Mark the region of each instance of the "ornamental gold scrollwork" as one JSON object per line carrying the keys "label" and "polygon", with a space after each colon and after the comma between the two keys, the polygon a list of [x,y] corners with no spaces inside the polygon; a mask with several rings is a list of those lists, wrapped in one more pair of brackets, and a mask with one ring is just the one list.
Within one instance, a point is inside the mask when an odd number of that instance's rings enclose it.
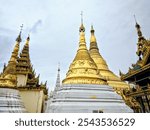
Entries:
{"label": "ornamental gold scrollwork", "polygon": [[94,66],[93,62],[89,61],[88,60],[88,64],[92,67],[94,67]]}
{"label": "ornamental gold scrollwork", "polygon": [[81,61],[78,61],[78,63],[81,67],[82,66],[85,64],[83,60],[79,60]]}

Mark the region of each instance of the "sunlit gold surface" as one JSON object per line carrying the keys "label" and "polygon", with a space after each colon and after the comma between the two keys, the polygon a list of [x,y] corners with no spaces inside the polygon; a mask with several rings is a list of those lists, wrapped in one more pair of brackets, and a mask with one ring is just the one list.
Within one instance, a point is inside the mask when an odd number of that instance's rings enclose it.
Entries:
{"label": "sunlit gold surface", "polygon": [[8,63],[8,64],[3,71],[3,72],[0,76],[0,87],[8,87],[12,88],[16,87],[16,77],[17,79],[16,74],[16,67],[18,55],[19,49],[19,45],[21,41],[21,33],[20,33],[16,40],[15,46],[10,59]]}
{"label": "sunlit gold surface", "polygon": [[100,75],[96,65],[92,58],[91,57],[88,51],[86,46],[85,35],[84,33],[85,29],[82,23],[80,29],[79,47],[76,55],[74,59],[69,68],[69,70],[66,75],[66,78],[61,82],[64,84],[107,84],[106,80]]}
{"label": "sunlit gold surface", "polygon": [[94,30],[92,25],[91,30],[90,46],[90,47],[89,51],[90,55],[96,64],[101,75],[106,79],[108,84],[111,86],[118,92],[120,89],[129,88],[129,87],[125,82],[121,81],[119,77],[115,75],[112,71],[110,71],[106,62],[103,58],[99,52],[99,50],[97,44],[96,38],[94,34]]}

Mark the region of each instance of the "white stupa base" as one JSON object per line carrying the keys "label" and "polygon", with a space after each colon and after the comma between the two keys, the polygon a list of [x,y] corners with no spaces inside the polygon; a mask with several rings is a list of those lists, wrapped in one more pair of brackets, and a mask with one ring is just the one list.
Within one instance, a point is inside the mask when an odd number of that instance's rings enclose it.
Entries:
{"label": "white stupa base", "polygon": [[72,84],[68,85],[64,85],[54,91],[53,96],[51,96],[50,101],[49,99],[48,106],[46,112],[55,113],[91,113],[95,112],[114,113],[126,113],[133,112],[124,102],[121,96],[116,93],[110,86],[104,85],[98,85],[80,84]]}
{"label": "white stupa base", "polygon": [[19,91],[14,89],[4,88],[0,88],[0,113],[20,113],[27,112],[25,108],[23,103],[19,94]]}

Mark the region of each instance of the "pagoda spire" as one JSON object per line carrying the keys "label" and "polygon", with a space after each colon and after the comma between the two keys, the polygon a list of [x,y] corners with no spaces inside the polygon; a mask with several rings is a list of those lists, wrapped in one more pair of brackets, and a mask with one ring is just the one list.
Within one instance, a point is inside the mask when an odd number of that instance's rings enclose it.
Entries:
{"label": "pagoda spire", "polygon": [[85,28],[83,24],[82,15],[81,13],[81,25],[79,29],[79,49],[78,47],[77,53],[74,59],[69,68],[69,70],[66,75],[66,78],[61,82],[64,84],[107,84],[107,83],[102,76],[99,75],[99,70],[98,72],[97,67],[95,63],[91,57],[88,50],[87,49],[86,45],[85,32]]}
{"label": "pagoda spire", "polygon": [[79,50],[82,49],[86,49],[86,44],[85,35],[84,31],[85,33],[85,28],[83,24],[83,15],[81,11],[81,25],[79,29],[80,36],[79,39]]}
{"label": "pagoda spire", "polygon": [[111,71],[110,71],[106,62],[102,56],[101,55],[99,51],[98,44],[97,46],[97,41],[94,33],[95,31],[92,25],[91,27],[91,31],[90,46],[89,51],[90,55],[96,64],[101,76],[102,76],[106,79],[108,84],[114,88],[120,90],[120,88],[126,88],[128,87],[127,84],[126,84],[119,79],[119,77],[118,77]]}
{"label": "pagoda spire", "polygon": [[96,64],[99,70],[109,70],[105,60],[104,59],[101,55],[99,51],[98,44],[97,46],[97,42],[94,32],[95,34],[95,31],[93,27],[93,24],[91,27],[91,33],[90,42],[90,46],[89,51],[90,55]]}
{"label": "pagoda spire", "polygon": [[134,14],[135,24],[136,22],[135,28],[136,26],[138,36],[139,38],[143,38],[142,34],[141,27],[137,22],[135,15]]}
{"label": "pagoda spire", "polygon": [[55,85],[56,90],[58,88],[60,88],[60,64],[58,64],[57,76],[56,83],[56,87]]}
{"label": "pagoda spire", "polygon": [[23,28],[23,23],[20,27],[20,32],[17,38],[16,37],[16,41],[20,43],[22,41],[21,36],[21,35]]}
{"label": "pagoda spire", "polygon": [[33,68],[31,66],[29,54],[29,45],[30,37],[28,36],[25,43],[23,48],[20,54],[20,57],[18,59],[17,69],[17,73],[19,73],[22,74],[20,73],[27,74],[29,69],[29,68]]}
{"label": "pagoda spire", "polygon": [[16,70],[17,69],[16,73],[18,76],[18,77],[22,75],[24,75],[24,78],[21,79],[25,81],[23,82],[20,80],[18,80],[17,86],[19,87],[24,86],[22,87],[28,86],[33,87],[38,86],[39,81],[39,77],[37,76],[36,78],[36,75],[35,70],[34,70],[32,65],[31,64],[29,50],[29,48],[30,37],[29,34],[26,40],[23,48],[20,54],[20,56],[17,61],[18,61],[17,66]]}
{"label": "pagoda spire", "polygon": [[3,68],[3,73],[1,74],[0,81],[0,86],[7,87],[15,87],[17,82],[16,72],[16,68],[18,56],[19,48],[21,40],[21,35],[22,27],[21,25],[21,30],[17,38],[16,39],[15,46],[13,50],[9,61],[8,60],[8,64],[6,67],[6,64],[4,70]]}
{"label": "pagoda spire", "polygon": [[90,44],[90,50],[93,49],[97,49],[98,51],[97,41],[94,33],[95,31],[93,27],[93,25],[91,25],[91,31]]}
{"label": "pagoda spire", "polygon": [[146,39],[142,34],[141,28],[139,24],[138,24],[136,20],[135,15],[134,16],[136,24],[135,26],[137,31],[138,37],[137,50],[136,54],[138,55],[139,59],[137,62],[137,65],[142,66],[144,66],[148,60],[149,58],[148,59],[149,55],[149,52],[148,54],[149,50],[148,51],[149,47],[149,40]]}
{"label": "pagoda spire", "polygon": [[16,41],[15,46],[10,59],[9,62],[10,63],[16,63],[17,61],[19,49],[20,44],[21,40],[21,30],[17,38],[16,37]]}
{"label": "pagoda spire", "polygon": [[30,39],[30,35],[28,33],[28,37],[27,37],[25,45],[28,46],[29,44]]}

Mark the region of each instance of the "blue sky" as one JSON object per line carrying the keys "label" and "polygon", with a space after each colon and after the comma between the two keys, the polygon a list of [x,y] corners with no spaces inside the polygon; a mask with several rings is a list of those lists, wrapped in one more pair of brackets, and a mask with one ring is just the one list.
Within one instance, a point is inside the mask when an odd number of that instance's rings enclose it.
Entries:
{"label": "blue sky", "polygon": [[38,75],[40,72],[40,78],[42,82],[48,81],[48,86],[51,90],[55,86],[57,71],[58,62],[60,62],[61,74],[61,80],[65,78],[65,74],[67,73],[69,66],[75,56],[78,46],[80,19],[80,14],[83,10],[83,19],[86,30],[86,37],[87,47],[89,47],[90,31],[90,27],[92,23],[95,29],[95,33],[100,51],[101,55],[103,56],[111,70],[118,75],[120,69],[124,74],[128,69],[131,64],[136,62],[137,59],[136,52],[137,35],[135,27],[135,22],[133,16],[135,14],[138,22],[141,26],[143,34],[146,38],[150,38],[149,26],[150,20],[150,13],[149,9],[150,1],[148,0],[80,0],[20,0],[0,0],[0,70],[2,72],[3,64],[8,62],[9,59],[14,46],[15,40],[19,32],[21,24],[24,24],[22,35],[22,41],[20,51],[29,33],[31,37],[30,44],[30,55],[31,61]]}

